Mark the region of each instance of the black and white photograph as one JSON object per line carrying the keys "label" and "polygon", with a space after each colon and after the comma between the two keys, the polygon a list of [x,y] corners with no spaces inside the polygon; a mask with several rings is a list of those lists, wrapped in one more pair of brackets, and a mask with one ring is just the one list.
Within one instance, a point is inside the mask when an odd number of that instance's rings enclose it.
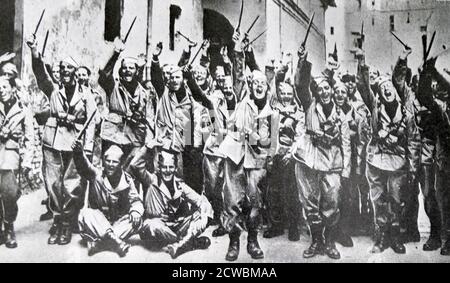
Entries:
{"label": "black and white photograph", "polygon": [[[15,0],[0,0],[0,263],[162,263],[174,266],[168,277],[181,278],[233,277],[274,278],[282,275],[276,267],[264,268],[265,264],[352,263],[450,263],[450,0]],[[237,263],[245,269],[196,270],[183,269],[183,264],[226,264]]]}

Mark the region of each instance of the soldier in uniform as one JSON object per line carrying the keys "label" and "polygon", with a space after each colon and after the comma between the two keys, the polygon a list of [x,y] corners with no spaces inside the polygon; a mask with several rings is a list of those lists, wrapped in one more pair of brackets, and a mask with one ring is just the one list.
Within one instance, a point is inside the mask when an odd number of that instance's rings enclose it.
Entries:
{"label": "soldier in uniform", "polygon": [[[395,88],[391,79],[383,76],[379,77],[375,87],[376,93],[371,92],[369,77],[369,69],[365,62],[364,52],[360,50],[358,52],[360,77],[362,78],[363,86],[361,93],[363,99],[372,114],[372,138],[368,146],[366,175],[370,186],[371,196],[374,207],[376,230],[376,240],[371,253],[381,253],[390,246],[396,253],[402,254],[407,251],[400,238],[400,220],[402,209],[402,199],[401,192],[413,178],[417,171],[418,165],[418,152],[420,144],[420,140],[411,109],[408,102],[412,94],[408,86],[403,85],[403,89]],[[405,98],[400,99],[400,95]]]}
{"label": "soldier in uniform", "polygon": [[331,259],[340,259],[340,254],[335,245],[334,238],[335,230],[340,218],[339,203],[339,197],[341,186],[341,178],[350,178],[350,155],[351,149],[348,123],[342,119],[333,100],[333,90],[328,76],[320,76],[315,79],[310,91],[311,64],[306,59],[307,53],[302,46],[299,50],[299,61],[295,78],[295,84],[298,96],[303,106],[306,110],[305,134],[299,137],[292,150],[296,159],[295,172],[297,182],[300,193],[300,199],[305,210],[312,237],[312,244],[303,254],[303,258],[310,258],[325,252]]}
{"label": "soldier in uniform", "polygon": [[[71,146],[75,138],[87,120],[95,111],[95,102],[90,89],[78,84],[76,80],[75,73],[78,66],[72,57],[68,57],[60,62],[60,83],[59,87],[49,81],[43,88],[45,94],[49,96],[51,113],[44,128],[43,139],[43,171],[44,179],[49,195],[49,205],[54,217],[54,222],[50,231],[50,237],[48,241],[50,245],[56,244],[65,245],[70,243],[72,235],[71,223],[76,216],[80,208],[85,190],[85,182],[81,180],[73,162]],[[92,152],[94,128],[90,126],[85,135],[85,150]],[[44,64],[37,64],[35,74],[40,77],[46,73]]]}
{"label": "soldier in uniform", "polygon": [[[203,184],[203,188],[206,195],[210,201],[214,210],[214,220],[213,224],[219,224],[218,228],[212,232],[212,237],[219,237],[224,235],[228,232],[222,226],[220,222],[220,215],[222,214],[223,206],[222,188],[223,186],[223,172],[224,156],[218,152],[219,146],[226,134],[227,124],[231,114],[235,109],[237,101],[233,88],[233,77],[229,75],[222,78],[222,72],[225,73],[225,67],[218,65],[216,68],[216,77],[219,77],[219,82],[212,78],[203,79],[203,74],[199,80],[198,68],[203,71],[202,66],[194,68],[192,73],[187,75],[187,82],[188,86],[191,90],[193,98],[209,111],[208,116],[208,122],[212,128],[204,128],[208,131],[203,152],[204,156],[202,166],[204,179]],[[221,51],[223,61],[230,73],[232,70],[231,63],[227,51],[224,46]],[[208,80],[212,80],[212,83],[208,85]],[[207,57],[204,54],[203,58]]]}
{"label": "soldier in uniform", "polygon": [[21,194],[18,182],[18,176],[19,170],[23,170],[24,175],[32,174],[32,163],[33,153],[31,146],[34,137],[34,133],[32,112],[21,103],[16,94],[15,80],[4,77],[0,77],[0,207],[0,245],[5,243],[7,248],[17,248],[17,243],[14,228],[14,224],[18,214],[18,209],[17,202]]}
{"label": "soldier in uniform", "polygon": [[294,88],[291,84],[289,78],[286,81],[286,74],[288,70],[288,65],[284,64],[282,68],[276,73],[275,82],[277,93],[277,97],[274,103],[274,110],[279,112],[280,120],[279,128],[280,130],[277,151],[270,168],[268,171],[268,184],[266,196],[266,201],[267,211],[271,227],[263,233],[263,238],[271,238],[283,235],[285,226],[288,226],[288,237],[290,241],[298,241],[300,237],[299,224],[301,217],[301,210],[298,192],[296,185],[294,170],[295,164],[292,160],[292,156],[290,150],[296,138],[304,132],[305,114],[302,108],[295,99]]}
{"label": "soldier in uniform", "polygon": [[[441,247],[441,255],[450,255],[450,226],[449,205],[450,201],[448,176],[450,171],[450,165],[449,161],[450,151],[449,145],[450,129],[450,113],[448,105],[448,98],[442,101],[439,97],[445,97],[450,91],[450,76],[444,71],[439,70],[435,65],[437,58],[432,58],[424,64],[423,69],[420,75],[419,87],[417,96],[420,102],[429,112],[429,121],[436,125],[436,151],[435,155],[436,161],[435,188],[426,184],[423,188],[423,192],[425,199],[425,209],[430,219],[431,227],[430,237],[422,248],[427,251],[435,250]],[[426,170],[424,167],[425,181],[427,176]],[[442,239],[446,242],[441,246]],[[428,128],[431,132],[433,128]],[[432,172],[427,173],[432,175]]]}
{"label": "soldier in uniform", "polygon": [[130,175],[123,171],[121,158],[123,154],[122,150],[117,146],[113,145],[105,152],[104,159],[104,166],[103,171],[96,169],[87,158],[83,150],[82,141],[76,140],[73,146],[75,164],[80,175],[89,181],[88,202],[86,206],[80,212],[79,218],[80,234],[87,243],[88,251],[88,255],[91,256],[105,249],[108,245],[122,257],[126,255],[130,247],[124,240],[126,240],[139,231],[142,223],[142,216],[144,211],[142,201]]}
{"label": "soldier in uniform", "polygon": [[140,147],[144,145],[146,140],[154,138],[154,115],[155,111],[152,99],[155,99],[156,95],[151,95],[148,90],[144,89],[139,82],[139,77],[137,59],[127,57],[121,60],[119,71],[119,78],[117,81],[113,75],[114,67],[119,57],[124,48],[124,44],[121,39],[116,38],[115,43],[115,51],[103,70],[100,71],[99,84],[104,90],[109,100],[109,111],[102,124],[101,133],[101,137],[103,141],[102,150],[105,151],[112,145],[117,145],[121,147],[124,153],[124,166],[127,167],[133,155]]}
{"label": "soldier in uniform", "polygon": [[157,174],[151,174],[146,168],[146,163],[152,158],[148,158],[154,147],[160,144],[155,139],[141,149],[132,160],[130,168],[131,172],[144,186],[144,197],[145,219],[140,234],[142,239],[151,242],[157,242],[163,245],[163,250],[170,254],[174,259],[184,253],[194,249],[207,249],[210,244],[210,238],[201,236],[207,227],[208,219],[212,217],[212,208],[206,197],[197,193],[184,182],[175,176],[177,161],[177,152],[163,150],[159,150],[158,159],[159,164]]}
{"label": "soldier in uniform", "polygon": [[[223,189],[224,203],[224,210],[222,214],[222,225],[229,233],[230,240],[226,261],[235,261],[238,257],[240,249],[240,235],[242,230],[248,230],[247,251],[253,259],[260,259],[264,257],[264,253],[259,244],[257,236],[262,220],[262,192],[266,179],[268,158],[274,155],[277,146],[278,126],[278,116],[270,104],[270,94],[268,88],[267,79],[263,73],[257,70],[253,71],[250,81],[252,85],[246,86],[247,78],[243,75],[245,68],[244,43],[235,44],[235,60],[237,61],[234,65],[236,78],[245,88],[241,95],[242,99],[237,104],[234,111],[228,121],[228,132],[219,148],[219,152],[225,157],[224,168],[224,185]],[[240,38],[238,31],[234,37]]]}
{"label": "soldier in uniform", "polygon": [[342,186],[342,199],[341,204],[342,222],[345,231],[355,234],[361,233],[367,235],[373,222],[373,214],[371,217],[371,204],[369,196],[369,187],[365,175],[366,153],[367,145],[370,139],[370,112],[362,99],[357,87],[355,76],[347,73],[342,78],[342,80],[338,80],[334,87],[335,99],[339,111],[343,117],[349,124],[351,139],[351,175],[349,179],[344,179]]}

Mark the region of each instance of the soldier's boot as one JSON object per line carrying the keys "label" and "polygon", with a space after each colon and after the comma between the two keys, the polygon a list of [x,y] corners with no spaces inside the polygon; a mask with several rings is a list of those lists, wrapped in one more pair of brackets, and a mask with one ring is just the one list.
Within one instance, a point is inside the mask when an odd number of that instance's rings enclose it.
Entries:
{"label": "soldier's boot", "polygon": [[211,240],[207,237],[205,236],[201,236],[203,237],[195,237],[193,240],[193,245],[194,249],[199,250],[204,250],[208,249],[211,244]]}
{"label": "soldier's boot", "polygon": [[270,228],[263,233],[263,237],[268,239],[273,238],[280,236],[284,234],[284,229],[282,227],[272,226]]}
{"label": "soldier's boot", "polygon": [[300,231],[297,223],[291,223],[288,229],[288,240],[293,242],[301,240],[300,239]]}
{"label": "soldier's boot", "polygon": [[225,259],[228,261],[235,261],[238,259],[240,248],[240,232],[233,231],[235,232],[229,232],[229,238],[230,240],[228,250]]}
{"label": "soldier's boot", "polygon": [[61,245],[66,245],[70,243],[72,239],[72,229],[71,224],[70,222],[66,222],[64,221],[61,225],[61,232],[58,240],[58,244]]}
{"label": "soldier's boot", "polygon": [[384,227],[380,227],[375,236],[375,243],[370,252],[374,254],[381,253],[389,247],[389,236],[387,228],[383,226]]}
{"label": "soldier's boot", "polygon": [[104,246],[102,245],[101,241],[87,241],[88,255],[88,256],[92,256],[98,253],[103,251],[104,250]]}
{"label": "soldier's boot", "polygon": [[400,228],[399,226],[392,226],[391,229],[390,234],[391,232],[391,247],[394,251],[395,253],[400,254],[404,254],[406,253],[406,249],[401,239]]}
{"label": "soldier's boot", "polygon": [[264,257],[264,253],[260,247],[258,242],[257,235],[258,234],[257,230],[249,230],[248,234],[247,245],[247,251],[253,259],[263,259]]}
{"label": "soldier's boot", "polygon": [[49,200],[48,198],[41,201],[41,205],[45,205],[47,209],[47,211],[43,214],[40,216],[39,221],[44,222],[42,221],[47,221],[53,219],[53,214],[49,208]]}
{"label": "soldier's boot", "polygon": [[441,249],[440,254],[444,256],[449,256],[450,254],[450,238],[448,238]]}
{"label": "soldier's boot", "polygon": [[426,251],[432,251],[436,250],[440,248],[442,244],[440,232],[441,232],[440,221],[441,220],[433,221],[430,217],[431,227],[430,236],[426,243],[423,246],[423,250]]}
{"label": "soldier's boot", "polygon": [[341,225],[338,224],[337,226],[332,229],[333,230],[328,233],[331,233],[330,237],[333,238],[334,241],[340,244],[344,247],[353,247],[353,241],[351,237],[342,229]]}
{"label": "soldier's boot", "polygon": [[335,238],[337,227],[327,227],[325,230],[325,253],[329,258],[337,260],[341,258],[341,256],[339,252],[336,247],[334,238]]}
{"label": "soldier's boot", "polygon": [[117,253],[120,257],[125,257],[129,250],[131,246],[131,245],[121,240],[112,230],[108,230],[104,238],[104,240],[108,241],[112,246],[112,250]]}
{"label": "soldier's boot", "polygon": [[311,225],[310,229],[311,231],[312,243],[308,249],[303,252],[303,257],[306,258],[311,258],[317,255],[323,255],[324,253],[324,242],[323,229],[322,225],[318,225],[314,224],[315,225]]}
{"label": "soldier's boot", "polygon": [[220,237],[226,235],[227,233],[226,229],[225,229],[220,223],[218,228],[217,228],[212,232],[212,236],[215,237]]}
{"label": "soldier's boot", "polygon": [[187,237],[184,239],[176,243],[168,245],[167,246],[162,249],[171,255],[170,256],[174,259],[175,259],[181,255],[190,251],[200,249],[204,250],[209,248],[211,242],[209,238],[205,236],[201,237],[193,237],[189,238]]}
{"label": "soldier's boot", "polygon": [[60,216],[54,216],[53,224],[52,225],[49,231],[50,235],[48,242],[49,245],[54,245],[58,244],[59,239],[61,234],[62,227],[61,225]]}
{"label": "soldier's boot", "polygon": [[17,247],[18,245],[16,239],[14,228],[14,224],[12,223],[6,223],[6,222],[4,223],[5,229],[5,246],[10,249],[18,248]]}

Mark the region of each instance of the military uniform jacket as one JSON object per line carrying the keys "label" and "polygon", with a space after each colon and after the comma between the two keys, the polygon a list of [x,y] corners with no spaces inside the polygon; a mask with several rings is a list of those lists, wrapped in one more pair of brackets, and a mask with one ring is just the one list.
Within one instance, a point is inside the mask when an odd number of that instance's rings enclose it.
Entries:
{"label": "military uniform jacket", "polygon": [[[124,86],[120,82],[116,81],[111,93],[109,95],[109,112],[106,116],[102,124],[101,135],[102,139],[121,145],[129,145],[140,146],[154,137],[154,116],[155,110],[150,93],[142,87],[139,82],[134,94],[130,94]],[[142,121],[135,123],[130,122],[128,118],[139,112],[143,114]]]}
{"label": "military uniform jacket", "polygon": [[32,168],[32,163],[33,155],[32,144],[34,140],[34,135],[33,118],[31,112],[28,108],[22,106],[17,100],[7,114],[5,112],[3,103],[0,103],[0,170],[17,170],[20,168]]}
{"label": "military uniform jacket", "polygon": [[[82,129],[84,124],[96,109],[95,101],[90,89],[77,84],[72,99],[69,104],[65,92],[63,85],[58,89],[54,90],[50,98],[50,116],[48,119],[44,128],[43,139],[43,144],[45,147],[59,151],[72,151],[71,147],[78,134]],[[93,138],[95,127],[95,123],[91,123],[89,126],[84,138],[85,150],[92,152],[93,146]],[[58,121],[57,117],[60,112],[75,116],[75,123],[73,127],[62,124]]]}
{"label": "military uniform jacket", "polygon": [[176,94],[170,91],[167,87],[164,93],[158,102],[158,105],[156,115],[156,133],[157,139],[163,143],[164,147],[179,152],[183,152],[185,147],[186,146],[194,144],[194,132],[196,123],[195,118],[200,116],[198,115],[194,115],[195,111],[194,106],[189,89],[184,85],[184,90],[186,94],[180,102],[177,101]]}
{"label": "military uniform jacket", "polygon": [[212,208],[205,196],[200,195],[187,185],[180,179],[174,176],[173,183],[174,192],[173,196],[162,180],[157,174],[153,174],[147,171],[145,166],[149,152],[145,146],[137,152],[130,165],[132,174],[143,184],[145,193],[144,205],[146,218],[162,218],[168,221],[175,221],[180,218],[190,216],[194,210],[200,209],[212,216]]}
{"label": "military uniform jacket", "polygon": [[392,120],[387,113],[384,106],[376,95],[370,90],[368,77],[369,69],[367,66],[363,66],[359,69],[363,72],[362,76],[366,91],[361,92],[367,106],[370,110],[372,115],[372,138],[368,146],[367,153],[367,163],[379,169],[386,171],[394,171],[403,170],[411,172],[416,172],[419,166],[420,158],[420,134],[414,119],[414,95],[409,87],[404,86],[403,95],[403,103],[399,102],[394,118]]}
{"label": "military uniform jacket", "polygon": [[229,120],[228,127],[228,132],[219,148],[219,152],[225,157],[231,159],[237,166],[243,160],[244,169],[260,169],[265,168],[268,156],[274,156],[278,145],[279,119],[278,111],[274,111],[269,102],[270,97],[267,93],[267,102],[261,112],[251,98],[249,93],[236,105],[236,109],[232,114]]}
{"label": "military uniform jacket", "polygon": [[208,97],[212,105],[211,116],[214,117],[213,130],[206,141],[203,153],[207,155],[219,157],[224,157],[224,155],[219,152],[219,147],[221,143],[226,135],[226,131],[228,127],[227,124],[233,111],[229,111],[227,106],[227,102],[221,90],[215,90]]}
{"label": "military uniform jacket", "polygon": [[351,153],[350,132],[349,125],[338,112],[335,103],[332,107],[331,113],[328,117],[324,114],[322,104],[313,97],[309,88],[309,84],[311,75],[311,65],[309,62],[300,60],[295,77],[295,85],[299,98],[306,110],[305,134],[299,137],[292,150],[297,161],[302,163],[314,170],[325,172],[334,172],[339,173],[345,177],[349,177],[351,169]]}
{"label": "military uniform jacket", "polygon": [[351,142],[351,150],[352,155],[351,157],[352,169],[356,174],[361,175],[365,175],[365,166],[366,162],[367,146],[371,138],[371,116],[370,111],[367,107],[362,100],[358,99],[350,102],[351,109],[346,115],[346,119],[349,125],[350,134]]}
{"label": "military uniform jacket", "polygon": [[77,170],[81,177],[89,180],[88,203],[89,208],[100,210],[107,218],[110,222],[114,222],[133,211],[143,215],[144,211],[143,204],[139,194],[135,186],[133,178],[127,172],[122,172],[121,178],[119,183],[116,187],[112,187],[107,177],[102,172],[91,164],[83,153],[74,153],[74,159]]}

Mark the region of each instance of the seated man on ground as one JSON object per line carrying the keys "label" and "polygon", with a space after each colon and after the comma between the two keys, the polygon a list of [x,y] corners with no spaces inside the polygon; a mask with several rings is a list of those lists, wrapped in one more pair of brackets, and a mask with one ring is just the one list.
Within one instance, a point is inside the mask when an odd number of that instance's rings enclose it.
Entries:
{"label": "seated man on ground", "polygon": [[208,219],[213,217],[212,208],[206,197],[200,195],[184,183],[184,181],[175,176],[177,161],[177,153],[161,149],[158,156],[158,172],[154,175],[146,170],[146,162],[152,159],[148,157],[153,149],[158,143],[153,140],[139,151],[130,164],[130,170],[133,175],[144,187],[144,204],[145,210],[143,226],[140,233],[142,239],[149,242],[157,242],[163,246],[163,250],[168,253],[175,259],[180,255],[191,250],[200,249],[208,249],[211,240],[207,237],[200,237],[207,227]]}

